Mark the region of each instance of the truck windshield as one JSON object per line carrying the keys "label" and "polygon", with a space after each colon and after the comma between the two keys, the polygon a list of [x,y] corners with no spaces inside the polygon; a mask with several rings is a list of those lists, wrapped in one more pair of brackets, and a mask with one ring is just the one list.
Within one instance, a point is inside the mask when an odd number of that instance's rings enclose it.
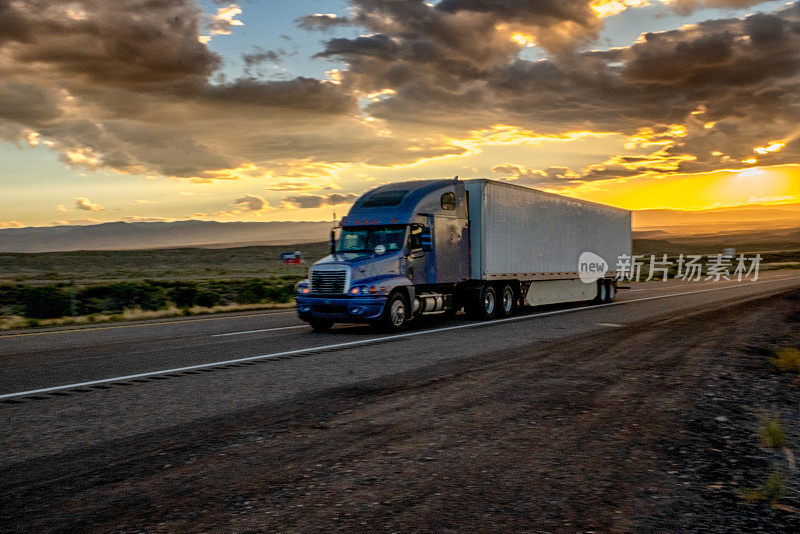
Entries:
{"label": "truck windshield", "polygon": [[375,252],[375,248],[379,245],[385,246],[385,252],[389,252],[400,250],[403,246],[406,230],[406,226],[400,225],[392,226],[370,226],[354,228],[343,228],[341,234],[337,251],[341,253],[371,252]]}

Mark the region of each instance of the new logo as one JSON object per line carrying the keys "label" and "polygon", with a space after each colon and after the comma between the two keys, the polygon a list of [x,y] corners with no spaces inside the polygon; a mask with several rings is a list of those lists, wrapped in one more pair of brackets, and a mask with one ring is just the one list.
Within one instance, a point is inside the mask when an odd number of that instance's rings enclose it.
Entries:
{"label": "new logo", "polygon": [[609,269],[608,264],[603,258],[598,255],[591,252],[584,252],[579,256],[578,267],[578,271],[581,281],[585,283],[593,283],[605,276]]}

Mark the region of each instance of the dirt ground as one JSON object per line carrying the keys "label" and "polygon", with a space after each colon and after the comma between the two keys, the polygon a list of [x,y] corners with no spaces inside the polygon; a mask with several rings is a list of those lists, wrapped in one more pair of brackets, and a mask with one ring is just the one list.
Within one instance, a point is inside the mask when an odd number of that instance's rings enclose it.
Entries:
{"label": "dirt ground", "polygon": [[[689,318],[640,323],[573,340],[463,360],[255,410],[107,443],[102,447],[2,467],[0,531],[294,531],[369,530],[392,531],[685,531],[800,531],[800,479],[787,453],[764,448],[759,439],[760,418],[769,413],[781,419],[793,455],[800,455],[800,389],[794,375],[777,373],[767,358],[776,347],[800,344],[800,291],[700,313]],[[772,472],[780,475],[785,495],[778,503],[744,498],[763,485]]]}

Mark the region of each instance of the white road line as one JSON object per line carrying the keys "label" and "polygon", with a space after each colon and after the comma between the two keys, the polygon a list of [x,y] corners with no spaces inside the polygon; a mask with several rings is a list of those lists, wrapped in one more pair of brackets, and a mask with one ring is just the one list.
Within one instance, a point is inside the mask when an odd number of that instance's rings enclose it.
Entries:
{"label": "white road line", "polygon": [[386,336],[294,350],[262,355],[245,357],[208,363],[134,374],[24,391],[4,394],[0,395],[0,400],[70,389],[124,381],[173,373],[196,370],[233,364],[326,350],[380,343],[400,339],[503,323],[526,320],[555,315],[584,311],[639,302],[745,287],[781,281],[800,280],[799,277],[789,279],[783,278],[776,280],[765,280],[754,282],[749,282],[745,285],[729,285],[714,288],[646,297],[591,306],[544,312],[536,314],[518,316],[474,323],[470,323],[434,329]]}
{"label": "white road line", "polygon": [[267,332],[284,330],[304,328],[308,328],[308,325],[294,325],[296,326],[278,327],[270,328],[253,330],[236,332],[217,334],[213,334],[212,337],[222,337],[240,335]]}
{"label": "white road line", "polygon": [[[654,285],[652,287],[629,289],[624,290],[628,293],[648,291],[656,291],[664,289],[668,289],[672,287],[675,287],[679,284],[666,284],[660,287],[659,286],[662,282],[662,280],[656,280],[653,282],[649,282],[648,285]],[[703,287],[708,285],[717,283],[718,282],[704,280],[700,281],[695,281],[690,280],[682,282],[686,284],[695,284],[699,287]],[[792,275],[788,275],[768,277],[768,281],[773,281],[791,279]],[[680,279],[674,278],[673,280],[678,280]],[[647,282],[638,282],[642,284]],[[734,280],[730,281],[734,283]],[[747,283],[751,283],[748,280]]]}
{"label": "white road line", "polygon": [[594,323],[599,326],[612,327],[621,327],[625,326],[623,324],[615,323]]}

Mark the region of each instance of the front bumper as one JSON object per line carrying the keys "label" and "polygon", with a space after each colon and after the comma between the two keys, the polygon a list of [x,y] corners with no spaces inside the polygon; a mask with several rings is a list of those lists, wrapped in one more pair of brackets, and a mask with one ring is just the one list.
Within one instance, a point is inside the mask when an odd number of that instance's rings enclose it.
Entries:
{"label": "front bumper", "polygon": [[325,319],[337,322],[369,322],[379,319],[383,312],[387,298],[387,296],[334,297],[316,296],[297,296],[296,299],[298,315],[300,319],[307,321],[318,319]]}

